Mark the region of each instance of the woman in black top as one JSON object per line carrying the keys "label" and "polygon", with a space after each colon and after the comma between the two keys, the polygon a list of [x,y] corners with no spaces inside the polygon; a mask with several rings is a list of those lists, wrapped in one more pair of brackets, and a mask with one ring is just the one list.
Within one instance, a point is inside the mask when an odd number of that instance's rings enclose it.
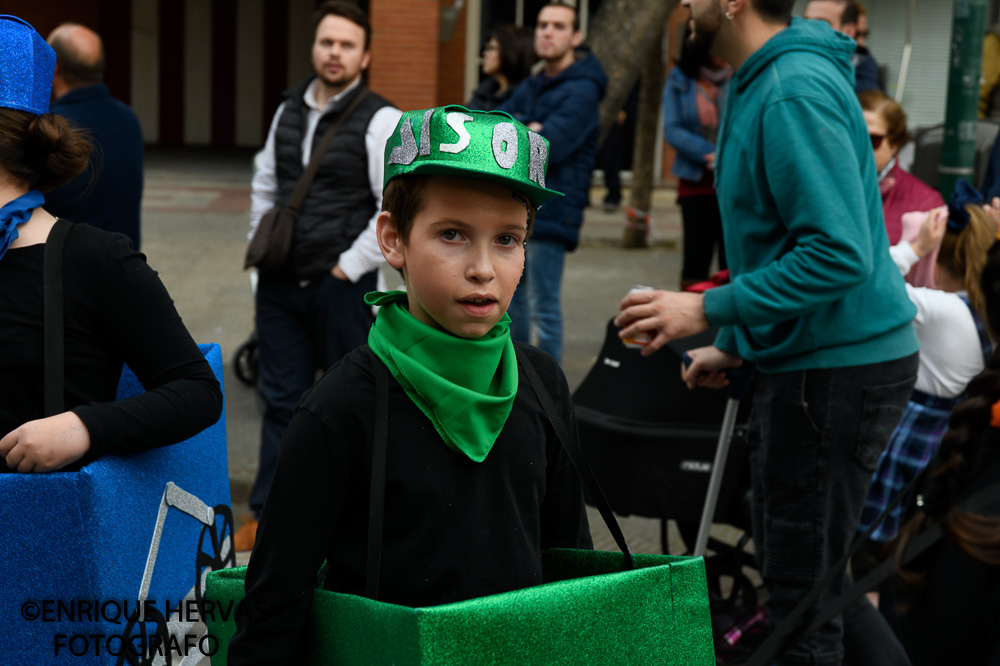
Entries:
{"label": "woman in black top", "polygon": [[[64,411],[47,417],[44,412],[44,335],[42,268],[45,244],[57,220],[43,209],[44,193],[71,180],[85,168],[91,145],[60,116],[47,113],[55,55],[30,25],[12,16],[0,17],[0,155],[0,378],[0,472],[38,472],[77,468],[102,455],[130,453],[183,441],[218,420],[223,399],[217,380],[178,315],[164,286],[126,237],[75,224],[66,236],[63,258],[64,314]],[[123,362],[133,369],[148,393],[116,402],[116,390]]]}
{"label": "woman in black top", "polygon": [[494,110],[510,97],[515,87],[530,74],[530,70],[536,59],[533,47],[531,34],[521,27],[505,24],[496,26],[491,30],[489,39],[483,51],[482,73],[486,77],[474,91],[466,107],[473,110]]}

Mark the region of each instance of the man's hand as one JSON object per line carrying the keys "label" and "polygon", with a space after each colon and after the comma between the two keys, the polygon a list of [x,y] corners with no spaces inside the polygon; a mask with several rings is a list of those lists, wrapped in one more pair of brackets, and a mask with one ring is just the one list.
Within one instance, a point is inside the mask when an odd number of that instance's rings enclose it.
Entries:
{"label": "man's hand", "polygon": [[348,276],[343,272],[338,263],[331,270],[331,274],[336,278],[343,281],[350,281]]}
{"label": "man's hand", "polygon": [[533,121],[529,123],[528,122],[527,126],[530,130],[536,133],[540,133],[543,131],[544,125],[537,121]]}
{"label": "man's hand", "polygon": [[922,224],[917,237],[910,245],[913,251],[917,256],[922,258],[939,246],[944,236],[947,227],[948,211],[947,207],[939,207],[928,212],[927,217]]}
{"label": "man's hand", "polygon": [[706,168],[710,170],[714,170],[715,166],[715,161],[716,153],[712,152],[704,156],[704,160],[706,165]]}
{"label": "man's hand", "polygon": [[9,469],[21,472],[45,472],[56,470],[80,459],[90,448],[90,439],[88,429],[74,412],[65,412],[54,416],[27,422],[0,439],[0,454],[5,460]]}
{"label": "man's hand", "polygon": [[744,362],[741,358],[723,351],[713,346],[708,346],[690,350],[686,353],[693,360],[689,367],[681,367],[681,378],[687,385],[689,389],[694,387],[721,388],[730,383],[724,374],[724,370],[741,366]]}
{"label": "man's hand", "polygon": [[655,352],[670,340],[690,336],[707,329],[709,325],[704,312],[704,295],[700,294],[651,290],[636,292],[628,295],[620,303],[620,313],[613,322],[620,328],[619,337],[624,338],[634,337],[639,333],[649,333],[654,339],[642,350],[641,354],[647,356]]}

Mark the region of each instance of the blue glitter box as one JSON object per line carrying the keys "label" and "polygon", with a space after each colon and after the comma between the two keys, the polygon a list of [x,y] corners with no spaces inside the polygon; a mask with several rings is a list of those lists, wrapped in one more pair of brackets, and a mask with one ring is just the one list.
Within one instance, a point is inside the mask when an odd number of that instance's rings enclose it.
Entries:
{"label": "blue glitter box", "polygon": [[[173,651],[172,663],[180,663],[185,655],[207,647],[199,614],[208,570],[234,565],[224,414],[216,424],[183,443],[126,457],[107,456],[76,472],[0,475],[0,560],[4,580],[0,593],[0,664],[89,664],[153,663],[147,660],[129,659],[121,652]],[[199,346],[222,385],[222,352],[217,344]],[[119,387],[119,399],[143,391],[136,377],[126,368]],[[171,659],[159,658],[157,663],[171,663]]]}

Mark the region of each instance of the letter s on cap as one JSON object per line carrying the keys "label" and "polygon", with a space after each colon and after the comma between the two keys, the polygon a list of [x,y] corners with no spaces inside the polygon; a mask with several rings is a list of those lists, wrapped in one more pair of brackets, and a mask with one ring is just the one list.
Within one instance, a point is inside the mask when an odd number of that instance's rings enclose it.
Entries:
{"label": "letter s on cap", "polygon": [[456,112],[451,112],[446,114],[446,122],[458,135],[459,139],[457,142],[449,144],[441,143],[438,149],[442,152],[455,154],[464,151],[469,145],[472,137],[463,124],[473,121],[473,117],[464,113]]}

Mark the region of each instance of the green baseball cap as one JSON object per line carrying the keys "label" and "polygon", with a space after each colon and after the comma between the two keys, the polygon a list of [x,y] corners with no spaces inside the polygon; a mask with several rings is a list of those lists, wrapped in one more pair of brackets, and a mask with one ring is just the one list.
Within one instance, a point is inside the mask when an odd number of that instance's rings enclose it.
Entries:
{"label": "green baseball cap", "polygon": [[456,104],[435,108],[404,112],[385,148],[384,187],[396,176],[411,174],[479,177],[503,183],[529,197],[537,208],[550,197],[563,194],[544,187],[549,148],[548,141],[505,112],[470,110]]}

